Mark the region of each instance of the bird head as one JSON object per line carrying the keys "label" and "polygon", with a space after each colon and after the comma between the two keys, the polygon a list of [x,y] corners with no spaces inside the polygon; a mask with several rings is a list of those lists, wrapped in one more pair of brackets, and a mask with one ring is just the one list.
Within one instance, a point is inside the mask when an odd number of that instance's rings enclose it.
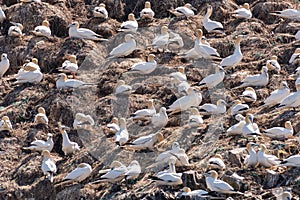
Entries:
{"label": "bird head", "polygon": [[49,27],[50,25],[48,20],[46,18],[44,21],[43,19],[42,26],[44,26]]}
{"label": "bird head", "polygon": [[50,152],[47,150],[43,150],[42,152],[42,156],[48,158],[52,157],[50,156]]}
{"label": "bird head", "polygon": [[128,16],[128,20],[131,21],[135,21],[135,17],[133,13],[130,13]]}
{"label": "bird head", "polygon": [[148,1],[146,1],[145,4],[145,8],[151,8],[151,3]]}
{"label": "bird head", "polygon": [[156,56],[153,54],[149,54],[148,58],[148,62],[150,62],[154,60]]}
{"label": "bird head", "polygon": [[38,109],[38,113],[42,114],[46,114],[45,109],[43,107],[39,107]]}

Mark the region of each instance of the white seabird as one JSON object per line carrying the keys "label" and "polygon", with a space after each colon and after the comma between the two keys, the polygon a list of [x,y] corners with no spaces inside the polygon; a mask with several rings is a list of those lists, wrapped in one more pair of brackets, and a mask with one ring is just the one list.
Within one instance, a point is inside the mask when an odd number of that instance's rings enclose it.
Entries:
{"label": "white seabird", "polygon": [[108,134],[114,134],[120,130],[118,119],[119,118],[113,117],[111,123],[110,123],[106,125],[105,130]]}
{"label": "white seabird", "polygon": [[3,116],[0,121],[0,131],[12,131],[13,129],[12,130],[12,125],[10,120],[8,116]]}
{"label": "white seabird", "polygon": [[281,195],[276,196],[276,200],[292,200],[292,195],[289,191],[285,191],[280,194]]}
{"label": "white seabird", "polygon": [[238,123],[232,126],[226,130],[226,132],[227,136],[236,135],[240,135],[242,134],[242,130],[246,122],[245,121],[245,117],[240,114],[237,114],[235,117],[235,119],[239,121]]}
{"label": "white seabird", "polygon": [[199,127],[202,123],[203,125],[203,121],[202,117],[199,112],[197,108],[191,108],[190,111],[191,111],[191,115],[189,117],[188,123],[189,127]]}
{"label": "white seabird", "polygon": [[216,68],[216,72],[213,74],[211,74],[206,77],[200,81],[199,85],[202,86],[200,85],[205,85],[209,88],[213,88],[215,87],[223,81],[225,77],[225,71],[221,66],[217,66]]}
{"label": "white seabird", "polygon": [[245,118],[245,123],[242,129],[242,135],[245,137],[249,136],[253,136],[260,135],[261,134],[258,127],[256,123],[254,123],[254,116],[251,114],[247,114]]}
{"label": "white seabird", "polygon": [[183,196],[188,196],[192,199],[194,199],[204,196],[202,195],[207,195],[208,193],[207,191],[203,190],[192,190],[188,187],[185,187],[181,190],[184,191],[180,194]]}
{"label": "white seabird", "polygon": [[74,21],[68,26],[69,30],[69,37],[72,38],[82,39],[93,40],[103,41],[107,41],[107,39],[101,38],[103,37],[97,34],[91,30],[86,28],[79,28],[79,23],[76,21]]}
{"label": "white seabird", "polygon": [[202,57],[208,59],[210,59],[212,57],[218,57],[220,56],[216,49],[205,43],[204,43],[202,38],[203,34],[202,30],[201,29],[197,29],[197,33],[200,41],[198,44],[194,46],[194,51],[195,51],[197,55],[196,58],[198,57]]}
{"label": "white seabird", "polygon": [[178,7],[174,10],[169,10],[169,12],[170,12],[176,16],[176,17],[183,16],[184,16],[188,17],[193,16],[195,15],[193,10],[197,10],[190,4],[188,3],[183,6]]}
{"label": "white seabird", "polygon": [[44,108],[43,107],[39,107],[38,110],[38,114],[35,116],[34,123],[39,124],[48,124],[49,121],[47,115],[46,117],[46,112]]}
{"label": "white seabird", "polygon": [[117,132],[116,133],[114,137],[114,141],[119,145],[123,145],[127,142],[129,138],[129,134],[127,130],[126,123],[126,119],[124,118],[122,118],[119,120],[120,124],[120,130]]}
{"label": "white seabird", "polygon": [[300,84],[296,85],[296,87],[297,91],[293,93],[289,93],[291,94],[289,95],[281,101],[279,106],[277,107],[280,108],[295,108],[299,106],[300,104]]}
{"label": "white seabird", "polygon": [[200,105],[200,113],[203,112],[206,114],[224,114],[226,111],[226,107],[227,103],[222,99],[220,99],[218,100],[216,106],[215,104],[211,104],[207,103],[202,105],[201,107]]}
{"label": "white seabird", "polygon": [[279,74],[281,70],[281,67],[279,63],[278,62],[278,57],[276,55],[272,55],[270,60],[267,60],[267,64],[269,63],[270,68],[276,70]]}
{"label": "white seabird", "polygon": [[295,35],[295,38],[296,40],[300,40],[300,31],[299,29]]}
{"label": "white seabird", "polygon": [[298,153],[297,155],[293,155],[287,158],[282,160],[279,165],[282,166],[287,166],[296,167],[300,167],[300,156]]}
{"label": "white seabird", "polygon": [[155,14],[153,10],[151,8],[151,3],[148,1],[146,1],[145,4],[145,8],[141,10],[143,11],[140,12],[140,18],[145,19],[145,18],[149,19],[153,19],[153,18]]}
{"label": "white seabird", "polygon": [[277,156],[266,154],[267,147],[266,149],[266,146],[264,144],[260,144],[260,150],[257,152],[257,156],[258,162],[260,165],[268,168],[269,167],[275,166],[279,164],[280,162],[279,158],[275,157]]}
{"label": "white seabird", "polygon": [[82,113],[76,113],[75,118],[73,124],[73,128],[76,129],[88,129],[89,127],[94,125],[95,123],[93,119],[90,115],[86,115]]}
{"label": "white seabird", "polygon": [[10,63],[8,57],[7,59],[7,55],[8,54],[4,53],[2,54],[1,54],[0,69],[0,78],[2,78],[5,73],[6,73],[10,66]]}
{"label": "white seabird", "polygon": [[159,49],[157,50],[163,49],[163,51],[166,50],[168,45],[169,39],[168,27],[166,26],[162,26],[161,29],[161,34],[154,38],[154,39],[151,45],[149,46],[152,46],[154,48]]}
{"label": "white seabird", "polygon": [[289,64],[292,64],[295,60],[299,59],[300,55],[300,48],[297,48],[290,58],[289,60]]}
{"label": "white seabird", "polygon": [[226,166],[223,160],[222,161],[222,156],[219,154],[214,155],[216,156],[211,157],[208,161],[208,167],[212,168],[210,169],[215,169],[215,168],[223,170],[227,167]]}
{"label": "white seabird", "polygon": [[127,94],[131,93],[132,89],[133,88],[129,85],[126,85],[124,80],[118,80],[117,85],[115,90],[115,94]]}
{"label": "white seabird", "polygon": [[10,26],[8,31],[8,35],[12,37],[21,37],[25,35],[22,33],[22,32],[24,28],[22,24],[20,23],[13,23],[12,22],[13,26]]}
{"label": "white seabird", "polygon": [[231,13],[234,17],[238,18],[242,18],[249,19],[252,17],[252,13],[250,9],[250,7],[248,3],[244,3],[242,7],[232,12],[228,12]]}
{"label": "white seabird", "polygon": [[76,169],[75,169],[65,176],[63,180],[69,180],[73,182],[76,181],[76,182],[80,182],[84,180],[90,175],[92,171],[92,167],[87,163],[82,163],[78,165]]}
{"label": "white seabird", "polygon": [[49,133],[46,135],[48,136],[46,141],[40,140],[35,139],[35,141],[31,142],[31,146],[27,147],[22,148],[24,149],[34,151],[41,151],[46,150],[50,152],[51,152],[54,146],[53,137],[53,135]]}
{"label": "white seabird", "polygon": [[77,62],[76,59],[76,55],[70,55],[69,57],[68,55],[68,60],[65,60],[62,65],[62,67],[58,68],[58,70],[64,72],[68,72],[72,74],[74,79],[75,77],[75,73],[77,72],[78,68]]}
{"label": "white seabird", "polygon": [[148,108],[146,109],[142,109],[137,111],[130,116],[135,120],[146,120],[153,116],[155,113],[156,115],[156,111],[153,103],[153,99],[149,99],[151,100],[148,100]]}
{"label": "white seabird", "polygon": [[271,138],[276,139],[286,139],[293,136],[294,130],[293,132],[293,127],[290,121],[286,121],[284,127],[275,127],[268,129],[264,130],[264,135],[265,135]]}
{"label": "white seabird", "polygon": [[253,147],[257,145],[256,144],[252,142],[249,142],[246,146],[247,152],[248,150],[249,155],[246,156],[244,160],[244,163],[246,167],[255,167],[258,163],[257,157],[257,153],[254,149]]}
{"label": "white seabird", "polygon": [[281,87],[280,88],[276,90],[271,92],[269,97],[264,100],[264,107],[268,106],[271,107],[282,102],[286,97],[290,95],[290,90],[288,85],[286,81],[282,81],[281,83]]}
{"label": "white seabird", "polygon": [[136,32],[138,28],[138,24],[133,13],[130,13],[128,16],[128,21],[123,22],[121,25],[120,29],[117,31],[123,31],[130,32],[128,31]]}
{"label": "white seabird", "polygon": [[56,165],[52,159],[49,151],[47,150],[43,150],[42,153],[43,158],[41,166],[41,168],[45,176],[49,179],[52,184],[53,181],[53,174],[57,172],[57,168]]}
{"label": "white seabird", "polygon": [[136,42],[133,35],[131,34],[126,34],[124,40],[126,41],[120,44],[116,47],[112,49],[108,56],[108,58],[110,58],[121,57],[126,56],[132,53],[136,48]]}
{"label": "white seabird", "polygon": [[96,17],[107,19],[108,17],[108,13],[105,7],[107,6],[103,3],[100,3],[99,6],[95,7],[93,10],[93,16]]}
{"label": "white seabird", "polygon": [[246,104],[241,104],[243,103],[239,100],[235,100],[233,106],[231,108],[231,115],[234,115],[239,114],[245,112],[249,110],[249,106]]}
{"label": "white seabird", "polygon": [[300,10],[294,9],[284,9],[286,10],[279,11],[275,11],[272,13],[268,13],[271,15],[279,16],[280,17],[290,19],[299,19],[300,17]]}
{"label": "white seabird", "polygon": [[161,142],[164,138],[162,134],[160,133],[153,133],[155,134],[145,135],[147,136],[142,136],[134,140],[128,147],[130,149],[140,150],[143,149],[148,149],[153,150],[155,144]]}
{"label": "white seabird", "polygon": [[221,22],[211,20],[210,17],[212,14],[213,9],[211,5],[208,5],[206,14],[205,15],[203,19],[203,25],[205,29],[209,32],[216,31],[216,32],[220,32],[222,33],[223,26]]}
{"label": "white seabird", "polygon": [[44,20],[42,23],[42,25],[35,27],[34,31],[33,32],[34,35],[39,36],[44,36],[49,37],[51,36],[51,32],[50,25],[48,20]]}
{"label": "white seabird", "polygon": [[59,130],[62,135],[63,138],[62,143],[62,151],[63,151],[65,155],[72,154],[76,151],[79,151],[80,149],[79,145],[75,142],[70,141],[69,137],[67,133],[63,128],[61,124],[62,123],[58,123],[59,127]]}
{"label": "white seabird", "polygon": [[41,81],[43,78],[43,73],[38,69],[26,67],[23,68],[25,69],[21,68],[18,72],[19,73],[15,75],[15,78],[18,80],[13,83],[13,84],[26,83],[36,83],[41,82]]}
{"label": "white seabird", "polygon": [[243,101],[248,102],[255,102],[257,100],[257,96],[255,90],[251,87],[245,87],[247,88],[243,91],[242,95],[239,95],[239,96]]}
{"label": "white seabird", "polygon": [[245,78],[241,81],[242,83],[242,85],[238,86],[238,88],[251,86],[258,87],[266,86],[267,85],[269,81],[268,68],[265,66],[264,66],[261,71],[261,74],[250,75]]}
{"label": "white seabird", "polygon": [[167,125],[169,119],[167,113],[166,114],[166,109],[165,107],[161,107],[158,113],[153,115],[151,119],[151,121],[152,125],[156,128],[162,128]]}
{"label": "white seabird", "polygon": [[111,165],[111,169],[108,170],[105,174],[101,176],[99,180],[92,182],[93,183],[104,182],[108,181],[107,182],[115,183],[113,182],[121,181],[124,177],[125,173],[128,171],[127,167],[120,162],[116,161],[113,161]]}
{"label": "white seabird", "polygon": [[155,56],[154,54],[150,54],[148,57],[148,61],[146,62],[140,62],[135,64],[131,67],[129,72],[135,72],[141,74],[148,74],[152,72],[156,69],[157,65],[157,62],[155,60]]}
{"label": "white seabird", "polygon": [[90,85],[94,85],[96,84],[88,83],[79,80],[73,79],[68,79],[66,74],[62,73],[61,73],[57,75],[58,78],[56,82],[56,88],[59,89],[65,89],[76,88],[85,86]]}
{"label": "white seabird", "polygon": [[127,168],[127,171],[124,175],[126,180],[129,180],[138,178],[139,174],[140,176],[141,171],[141,167],[138,161],[136,160],[135,160],[131,161],[131,162]]}
{"label": "white seabird", "polygon": [[243,57],[243,55],[240,48],[240,43],[242,39],[245,36],[239,35],[238,34],[236,41],[234,43],[235,49],[232,55],[229,56],[223,59],[219,65],[223,67],[229,66],[234,67],[240,63]]}
{"label": "white seabird", "polygon": [[179,66],[181,67],[178,67],[178,72],[172,72],[169,76],[172,78],[176,79],[178,82],[187,81],[187,78],[185,72],[184,73],[185,68],[183,66]]}
{"label": "white seabird", "polygon": [[6,16],[4,12],[0,6],[0,23],[2,23],[6,18]]}

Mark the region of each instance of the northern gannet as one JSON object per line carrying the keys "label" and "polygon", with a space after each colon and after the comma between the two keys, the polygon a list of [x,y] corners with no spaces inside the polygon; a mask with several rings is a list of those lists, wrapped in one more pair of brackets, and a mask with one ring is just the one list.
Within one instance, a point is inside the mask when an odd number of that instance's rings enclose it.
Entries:
{"label": "northern gannet", "polygon": [[213,9],[211,5],[208,5],[206,14],[203,19],[203,25],[205,29],[209,32],[215,31],[218,32],[222,32],[223,27],[222,23],[219,23],[221,22],[211,20],[210,17],[212,13]]}
{"label": "northern gannet", "polygon": [[100,3],[99,6],[95,7],[93,10],[93,16],[96,17],[107,19],[108,17],[108,13],[105,7],[107,6],[103,3]]}
{"label": "northern gannet", "polygon": [[24,69],[22,68],[17,72],[19,73],[15,75],[15,78],[18,80],[13,83],[13,84],[26,83],[35,83],[40,82],[43,78],[43,73],[38,69],[31,68],[27,67],[24,67]]}
{"label": "northern gannet", "polygon": [[275,127],[268,129],[264,130],[264,135],[265,135],[271,138],[276,139],[286,139],[292,136],[293,136],[294,130],[293,132],[293,127],[290,121],[286,121],[284,127]]}
{"label": "northern gannet", "polygon": [[258,163],[262,166],[267,167],[271,167],[279,164],[280,162],[280,161],[276,156],[267,154],[266,153],[267,148],[266,147],[264,144],[260,144],[260,149],[257,153],[257,155]]}
{"label": "northern gannet", "polygon": [[289,191],[285,191],[280,194],[281,195],[276,196],[276,200],[292,200],[292,195]]}
{"label": "northern gannet", "polygon": [[284,9],[286,10],[279,11],[275,11],[272,13],[268,13],[271,15],[279,16],[280,17],[290,19],[299,19],[300,17],[300,10],[294,9]]}
{"label": "northern gannet", "polygon": [[12,125],[10,120],[8,116],[3,116],[0,121],[0,131],[12,131],[13,129],[12,130]]}
{"label": "northern gannet", "polygon": [[23,26],[21,23],[13,23],[12,22],[13,26],[10,26],[8,31],[8,35],[12,37],[21,37],[25,35],[22,33],[24,27]]}
{"label": "northern gannet", "polygon": [[31,142],[31,146],[27,147],[22,148],[24,149],[34,151],[41,151],[46,150],[50,152],[52,151],[54,144],[53,139],[53,135],[49,133],[47,135],[47,139],[46,141],[40,140],[35,139],[35,141]]}
{"label": "northern gannet", "polygon": [[169,10],[169,12],[170,12],[176,16],[176,17],[183,16],[184,16],[188,17],[193,16],[195,15],[193,10],[197,10],[190,4],[188,3],[183,6],[178,7],[174,10]]}
{"label": "northern gannet", "polygon": [[4,53],[2,54],[1,54],[0,69],[0,78],[2,78],[5,73],[6,73],[9,68],[10,64],[8,57],[7,59],[7,55],[8,54]]}
{"label": "northern gannet", "polygon": [[101,176],[99,180],[93,182],[91,183],[106,182],[106,181],[108,182],[115,183],[113,182],[121,181],[124,177],[125,173],[128,171],[126,166],[121,163],[122,162],[117,161],[113,161],[111,165],[111,169],[108,170],[105,174]]}
{"label": "northern gannet", "polygon": [[289,64],[292,64],[295,60],[299,59],[300,55],[300,48],[297,48],[290,58],[289,60]]}
{"label": "northern gannet", "polygon": [[4,12],[0,6],[0,22],[2,23],[6,18],[6,16]]}
{"label": "northern gannet", "polygon": [[244,160],[244,163],[246,167],[254,167],[256,166],[258,162],[257,157],[257,153],[253,147],[257,145],[256,144],[252,142],[249,142],[246,146],[247,152],[248,150],[249,155],[246,156]]}
{"label": "northern gannet", "polygon": [[93,40],[103,41],[107,41],[107,39],[101,38],[103,37],[97,34],[91,30],[86,28],[79,28],[79,23],[76,21],[74,21],[68,26],[69,30],[69,37],[72,38],[82,39]]}
{"label": "northern gannet", "polygon": [[188,187],[185,187],[181,190],[184,191],[180,194],[183,196],[188,196],[192,198],[190,199],[194,199],[194,198],[196,199],[198,197],[202,197],[203,195],[207,195],[208,193],[207,191],[203,190],[192,190]]}
{"label": "northern gannet", "polygon": [[242,95],[239,95],[239,96],[243,101],[248,102],[255,102],[257,100],[257,96],[255,90],[251,87],[245,87],[247,88],[243,91]]}
{"label": "northern gannet", "polygon": [[79,145],[75,142],[70,141],[70,140],[67,133],[63,128],[61,124],[62,123],[58,123],[59,127],[59,130],[62,135],[63,138],[62,143],[62,151],[63,151],[65,155],[72,154],[76,151],[79,151],[80,149]]}
{"label": "northern gannet", "polygon": [[282,81],[281,84],[280,88],[270,93],[270,96],[264,100],[264,107],[268,106],[270,107],[280,103],[288,96],[290,95],[290,90],[288,85],[286,81]]}
{"label": "northern gannet", "polygon": [[169,119],[167,113],[166,114],[166,109],[165,107],[161,107],[158,113],[153,115],[151,119],[151,122],[154,127],[158,128],[162,128],[167,125]]}
{"label": "northern gannet", "polygon": [[197,92],[192,88],[190,86],[187,91],[187,95],[184,96],[178,99],[174,102],[168,107],[168,111],[174,113],[181,111],[187,110],[188,109],[194,106],[198,106],[201,102],[202,101],[202,97],[201,93]]}
{"label": "northern gannet", "polygon": [[287,166],[296,167],[300,167],[300,156],[299,154],[297,155],[293,155],[287,158],[282,160],[279,165],[282,166]]}
{"label": "northern gannet", "polygon": [[152,72],[156,69],[157,65],[157,62],[155,60],[155,56],[154,54],[150,54],[148,57],[148,61],[146,62],[140,62],[135,64],[131,67],[129,72],[135,72],[141,74],[148,74]]}
{"label": "northern gannet", "polygon": [[241,81],[242,83],[242,85],[238,86],[238,88],[251,86],[258,87],[266,86],[267,85],[269,81],[268,68],[265,66],[264,66],[261,71],[261,74],[250,75],[245,78]]}
{"label": "northern gannet", "polygon": [[38,114],[36,114],[34,121],[34,123],[39,124],[48,124],[49,121],[47,115],[46,117],[46,112],[44,108],[43,107],[39,107],[38,110]]}
{"label": "northern gannet", "polygon": [[161,34],[154,38],[154,39],[151,45],[150,46],[159,50],[159,49],[163,49],[163,51],[166,50],[168,45],[169,39],[168,27],[166,26],[162,26],[161,29]]}
{"label": "northern gannet", "polygon": [[120,130],[117,132],[116,133],[114,137],[114,141],[115,141],[117,145],[123,145],[127,142],[129,138],[129,134],[127,130],[126,123],[126,119],[124,118],[120,118],[119,122],[120,124]]}
{"label": "northern gannet", "polygon": [[124,40],[126,41],[120,44],[116,47],[112,49],[108,56],[108,58],[110,58],[121,57],[126,56],[132,53],[136,48],[136,42],[133,35],[131,34],[126,34]]}
{"label": "northern gannet", "polygon": [[281,101],[279,106],[277,107],[280,108],[295,108],[299,106],[300,104],[300,84],[296,85],[296,87],[297,91],[293,93],[289,93],[291,94],[289,95]]}
{"label": "northern gannet", "polygon": [[183,66],[179,66],[181,67],[178,67],[178,72],[172,72],[169,76],[172,78],[176,79],[178,82],[187,81],[187,79],[186,75],[184,71],[185,71],[185,68]]}
{"label": "northern gannet", "polygon": [[42,23],[42,25],[35,27],[34,31],[32,33],[37,36],[44,36],[49,37],[51,36],[51,32],[50,25],[48,20],[44,20]]}
{"label": "northern gannet", "polygon": [[138,24],[133,13],[130,13],[128,16],[128,21],[123,22],[121,25],[120,29],[117,31],[124,31],[128,32],[129,31],[136,32],[138,28]]}
{"label": "northern gannet", "polygon": [[30,62],[25,63],[22,67],[23,70],[27,71],[31,71],[40,70],[40,68],[38,64],[38,59],[36,58],[32,58]]}
{"label": "northern gannet", "polygon": [[140,137],[134,140],[128,147],[128,148],[138,150],[144,149],[148,149],[153,150],[155,144],[161,142],[164,138],[162,134],[160,133],[155,133],[153,134],[152,134]]}
{"label": "northern gannet", "polygon": [[65,89],[76,88],[89,85],[95,85],[91,83],[86,83],[82,81],[74,79],[68,79],[66,74],[62,73],[61,73],[57,75],[58,78],[56,82],[56,88],[59,89]]}
{"label": "northern gannet", "polygon": [[177,97],[181,97],[187,94],[187,90],[192,86],[186,81],[179,81],[176,79],[172,77],[171,78],[171,85],[175,91],[174,92]]}
{"label": "northern gannet", "polygon": [[225,71],[222,66],[217,66],[216,68],[216,72],[213,74],[211,74],[206,77],[200,81],[199,85],[202,86],[200,85],[205,85],[209,88],[213,88],[215,87],[223,81],[225,77]]}
{"label": "northern gannet", "polygon": [[208,45],[202,41],[202,39],[203,33],[201,29],[197,29],[197,33],[200,41],[197,46],[196,44],[194,47],[194,49],[195,51],[199,57],[207,58],[211,58],[213,56],[219,57],[220,56],[216,49]]}
{"label": "northern gannet", "polygon": [[214,155],[216,156],[211,157],[208,161],[208,167],[212,169],[217,169],[215,168],[223,170],[227,167],[226,166],[223,160],[222,161],[222,156],[219,154]]}
{"label": "northern gannet", "polygon": [[232,12],[228,12],[231,13],[234,17],[238,18],[242,18],[249,19],[252,17],[252,13],[250,9],[250,7],[248,3],[244,3],[242,7]]}
{"label": "northern gannet", "polygon": [[120,130],[119,123],[119,122],[118,118],[114,117],[113,116],[111,123],[107,124],[105,128],[106,133],[110,134],[114,134]]}
{"label": "northern gannet", "polygon": [[267,60],[267,64],[270,63],[270,65],[269,65],[271,69],[275,69],[278,73],[281,71],[281,67],[279,63],[278,62],[278,57],[276,55],[272,55],[270,60]]}
{"label": "northern gannet", "polygon": [[75,77],[75,73],[77,72],[78,68],[76,57],[76,55],[72,55],[68,56],[68,59],[63,62],[62,67],[58,68],[58,70],[64,72],[64,73],[67,72],[71,73],[73,76],[74,79]]}
{"label": "northern gannet", "polygon": [[128,166],[127,169],[127,171],[124,175],[126,180],[129,180],[138,178],[139,174],[140,176],[141,171],[141,167],[138,161],[137,160],[133,160]]}
{"label": "northern gannet", "polygon": [[300,31],[299,29],[295,35],[295,38],[296,40],[300,40]]}
{"label": "northern gannet", "polygon": [[65,176],[63,180],[70,180],[72,182],[77,181],[75,182],[80,182],[84,180],[90,175],[92,171],[92,167],[87,163],[82,163],[78,165],[76,169],[75,169]]}
{"label": "northern gannet", "polygon": [[207,187],[209,190],[221,193],[230,194],[243,194],[239,192],[234,190],[234,188],[226,182],[222,180],[218,179],[218,174],[216,171],[212,170],[207,173],[203,174],[207,177],[205,178]]}
{"label": "northern gannet", "polygon": [[203,125],[203,121],[202,117],[199,112],[197,108],[191,108],[190,111],[191,111],[191,115],[189,117],[188,123],[189,127],[199,127],[202,123]]}
{"label": "northern gannet", "polygon": [[240,114],[237,114],[235,117],[235,119],[239,121],[238,123],[232,126],[226,130],[226,132],[227,136],[236,135],[240,135],[242,134],[242,130],[246,122],[245,121],[245,117]]}
{"label": "northern gannet", "polygon": [[129,85],[126,85],[124,80],[118,80],[117,85],[115,90],[115,94],[127,94],[131,93],[132,89],[133,88]]}
{"label": "northern gannet", "polygon": [[239,35],[238,35],[236,40],[234,44],[235,48],[235,49],[232,55],[229,56],[223,59],[219,65],[223,67],[229,66],[234,67],[240,63],[243,57],[243,55],[240,48],[240,43],[242,39],[245,36]]}
{"label": "northern gannet", "polygon": [[234,115],[239,114],[245,112],[249,110],[249,106],[246,104],[241,104],[243,103],[239,100],[235,100],[233,106],[231,108],[231,115]]}
{"label": "northern gannet", "polygon": [[137,111],[131,115],[132,119],[137,120],[146,120],[153,116],[155,113],[156,115],[156,111],[153,103],[153,99],[149,99],[151,100],[148,100],[148,108],[146,109],[142,109]]}
{"label": "northern gannet", "polygon": [[53,174],[57,172],[57,168],[56,165],[52,159],[49,151],[47,150],[43,150],[42,153],[43,158],[41,166],[41,168],[45,176],[49,179],[52,184],[53,181]]}
{"label": "northern gannet", "polygon": [[251,114],[247,114],[245,118],[245,123],[242,129],[242,134],[244,137],[251,136],[259,135],[261,134],[258,127],[256,123],[254,123],[254,116]]}
{"label": "northern gannet", "polygon": [[73,128],[76,129],[88,129],[89,127],[94,125],[95,123],[93,119],[90,115],[86,115],[82,113],[76,113],[75,118],[73,124]]}
{"label": "northern gannet", "polygon": [[211,104],[207,103],[202,105],[201,107],[200,105],[200,113],[203,112],[207,114],[224,114],[226,111],[226,107],[227,103],[222,99],[220,99],[218,100],[216,106],[215,104]]}
{"label": "northern gannet", "polygon": [[148,1],[146,1],[145,4],[145,8],[141,10],[143,11],[140,12],[140,18],[145,19],[145,18],[149,19],[153,19],[153,18],[155,14],[153,10],[151,8],[151,3]]}

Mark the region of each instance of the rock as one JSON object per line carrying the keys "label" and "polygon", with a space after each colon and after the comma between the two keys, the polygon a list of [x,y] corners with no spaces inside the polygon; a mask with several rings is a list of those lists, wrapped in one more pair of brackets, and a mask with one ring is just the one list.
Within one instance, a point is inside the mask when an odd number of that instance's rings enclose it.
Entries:
{"label": "rock", "polygon": [[269,189],[269,188],[273,188],[277,185],[280,178],[280,174],[275,172],[276,171],[270,170],[266,170],[266,173],[263,184],[264,188]]}
{"label": "rock", "polygon": [[242,167],[241,157],[242,153],[244,150],[244,148],[239,148],[231,150],[228,153],[228,161],[234,165],[239,166],[237,167]]}
{"label": "rock", "polygon": [[197,180],[196,177],[195,171],[185,171],[185,173],[184,171],[182,175],[183,185],[184,187],[188,187],[192,189],[190,190],[194,190],[200,187],[199,186],[199,185],[196,180]]}

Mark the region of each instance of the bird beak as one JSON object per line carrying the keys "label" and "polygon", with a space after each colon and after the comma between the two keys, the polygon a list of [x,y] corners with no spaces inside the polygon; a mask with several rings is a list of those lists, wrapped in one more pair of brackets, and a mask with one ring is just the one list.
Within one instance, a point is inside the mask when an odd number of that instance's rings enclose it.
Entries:
{"label": "bird beak", "polygon": [[71,28],[69,27],[73,24],[70,24],[66,27],[69,28]]}
{"label": "bird beak", "polygon": [[191,7],[192,10],[196,11],[198,10],[194,7]]}

